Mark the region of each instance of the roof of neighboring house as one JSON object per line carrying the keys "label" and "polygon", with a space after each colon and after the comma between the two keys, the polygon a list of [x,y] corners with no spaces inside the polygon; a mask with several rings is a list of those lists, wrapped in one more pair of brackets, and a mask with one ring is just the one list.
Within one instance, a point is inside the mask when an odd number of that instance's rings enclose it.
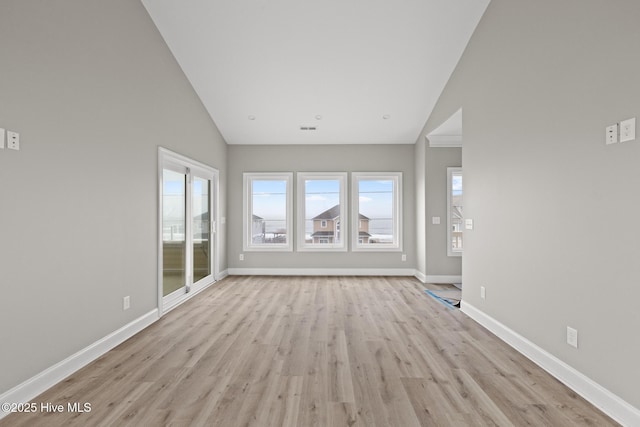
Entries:
{"label": "roof of neighboring house", "polygon": [[370,236],[372,235],[367,232],[360,231],[359,234],[360,237],[372,237]]}
{"label": "roof of neighboring house", "polygon": [[252,214],[252,218],[254,221],[257,220],[263,220],[263,218],[258,216],[254,214]]}
{"label": "roof of neighboring house", "polygon": [[[336,205],[331,208],[319,214],[313,218],[311,219],[316,220],[329,219],[333,219],[337,218],[340,214],[340,205]],[[369,220],[369,218],[361,214],[359,214],[359,219]]]}
{"label": "roof of neighboring house", "polygon": [[334,232],[332,231],[317,231],[319,232],[315,232],[310,236],[313,237],[330,237],[334,236]]}
{"label": "roof of neighboring house", "polygon": [[313,220],[328,219],[333,219],[339,216],[340,214],[340,205],[336,205],[331,208],[321,213],[313,218]]}

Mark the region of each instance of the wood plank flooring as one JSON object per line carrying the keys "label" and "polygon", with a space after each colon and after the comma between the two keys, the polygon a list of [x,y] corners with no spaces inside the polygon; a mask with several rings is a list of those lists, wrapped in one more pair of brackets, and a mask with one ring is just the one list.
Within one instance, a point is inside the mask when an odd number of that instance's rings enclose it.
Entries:
{"label": "wood plank flooring", "polygon": [[609,426],[618,425],[588,403],[457,310],[449,309],[423,293],[424,286],[411,277],[248,277],[228,277],[166,315],[162,319],[35,399],[37,403],[48,402],[65,405],[69,402],[91,403],[90,413],[13,414],[0,421],[0,426],[400,426]]}

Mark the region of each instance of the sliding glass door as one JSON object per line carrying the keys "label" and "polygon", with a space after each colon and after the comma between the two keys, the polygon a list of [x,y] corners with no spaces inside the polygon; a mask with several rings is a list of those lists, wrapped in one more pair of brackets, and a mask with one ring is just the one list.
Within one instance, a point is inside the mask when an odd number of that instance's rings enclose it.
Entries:
{"label": "sliding glass door", "polygon": [[212,222],[210,213],[211,199],[211,180],[205,179],[197,176],[193,178],[192,193],[192,210],[191,214],[192,222],[192,226],[193,282],[196,283],[210,276],[212,272],[211,269],[211,241],[210,234]]}
{"label": "sliding glass door", "polygon": [[165,310],[170,309],[188,297],[190,293],[201,289],[214,282],[215,272],[215,190],[217,186],[217,171],[209,167],[166,150],[160,149],[160,215],[161,229],[160,234],[159,279],[160,306]]}
{"label": "sliding glass door", "polygon": [[163,172],[162,193],[162,254],[163,268],[162,272],[163,298],[181,289],[186,290],[186,227],[186,194],[187,190],[186,183],[186,173],[165,168]]}

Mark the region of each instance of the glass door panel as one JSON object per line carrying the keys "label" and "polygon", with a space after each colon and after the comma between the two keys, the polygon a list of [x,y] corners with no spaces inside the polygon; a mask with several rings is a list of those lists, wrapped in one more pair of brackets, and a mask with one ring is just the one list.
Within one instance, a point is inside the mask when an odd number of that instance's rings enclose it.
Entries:
{"label": "glass door panel", "polygon": [[215,203],[218,181],[218,175],[216,170],[164,149],[159,148],[159,234],[158,305],[164,311],[171,309],[214,282],[217,266],[215,262],[216,228],[216,210]]}
{"label": "glass door panel", "polygon": [[163,174],[162,209],[162,228],[163,286],[163,296],[166,296],[186,286],[186,174],[164,169]]}
{"label": "glass door panel", "polygon": [[192,238],[193,260],[193,282],[195,283],[204,278],[211,275],[211,238],[210,234],[211,230],[211,214],[210,210],[211,202],[211,181],[196,176],[193,178],[192,197],[192,226],[193,234]]}

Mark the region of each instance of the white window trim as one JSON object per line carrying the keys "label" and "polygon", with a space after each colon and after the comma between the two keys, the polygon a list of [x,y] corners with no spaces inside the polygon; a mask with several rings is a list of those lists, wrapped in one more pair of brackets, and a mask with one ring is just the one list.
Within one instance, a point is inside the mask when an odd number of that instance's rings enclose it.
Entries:
{"label": "white window trim", "polygon": [[[462,256],[463,249],[458,249],[454,250],[452,247],[452,228],[453,226],[451,221],[452,185],[452,178],[453,174],[458,173],[462,173],[462,167],[448,167],[447,170],[447,256],[458,257]],[[464,196],[464,187],[463,188],[463,198]]]}
{"label": "white window trim", "polygon": [[[292,186],[293,180],[293,173],[289,172],[273,173],[256,173],[248,172],[243,174],[243,250],[248,252],[255,251],[293,251],[293,243],[292,224],[293,220],[292,197],[293,190]],[[286,221],[285,228],[287,236],[287,243],[253,244],[252,239],[252,216],[253,212],[252,205],[252,197],[251,189],[253,180],[279,180],[286,181]]]}
{"label": "white window trim", "polygon": [[[348,230],[347,223],[348,214],[347,193],[346,183],[347,183],[347,172],[314,172],[310,173],[304,172],[297,172],[297,251],[304,252],[332,252],[347,251]],[[341,243],[323,243],[314,244],[305,242],[305,201],[306,197],[305,190],[305,180],[338,180],[340,183],[340,191],[339,202],[341,207],[340,220],[340,231],[342,239]]]}
{"label": "white window trim", "polygon": [[[352,251],[373,252],[399,252],[403,251],[402,240],[403,227],[402,222],[403,215],[402,194],[402,172],[352,172],[352,184],[351,188],[352,206],[352,222],[353,226],[352,235]],[[393,180],[393,190],[394,188],[393,209],[394,220],[393,229],[394,240],[392,244],[359,243],[363,240],[359,238],[359,180],[366,179]]]}

